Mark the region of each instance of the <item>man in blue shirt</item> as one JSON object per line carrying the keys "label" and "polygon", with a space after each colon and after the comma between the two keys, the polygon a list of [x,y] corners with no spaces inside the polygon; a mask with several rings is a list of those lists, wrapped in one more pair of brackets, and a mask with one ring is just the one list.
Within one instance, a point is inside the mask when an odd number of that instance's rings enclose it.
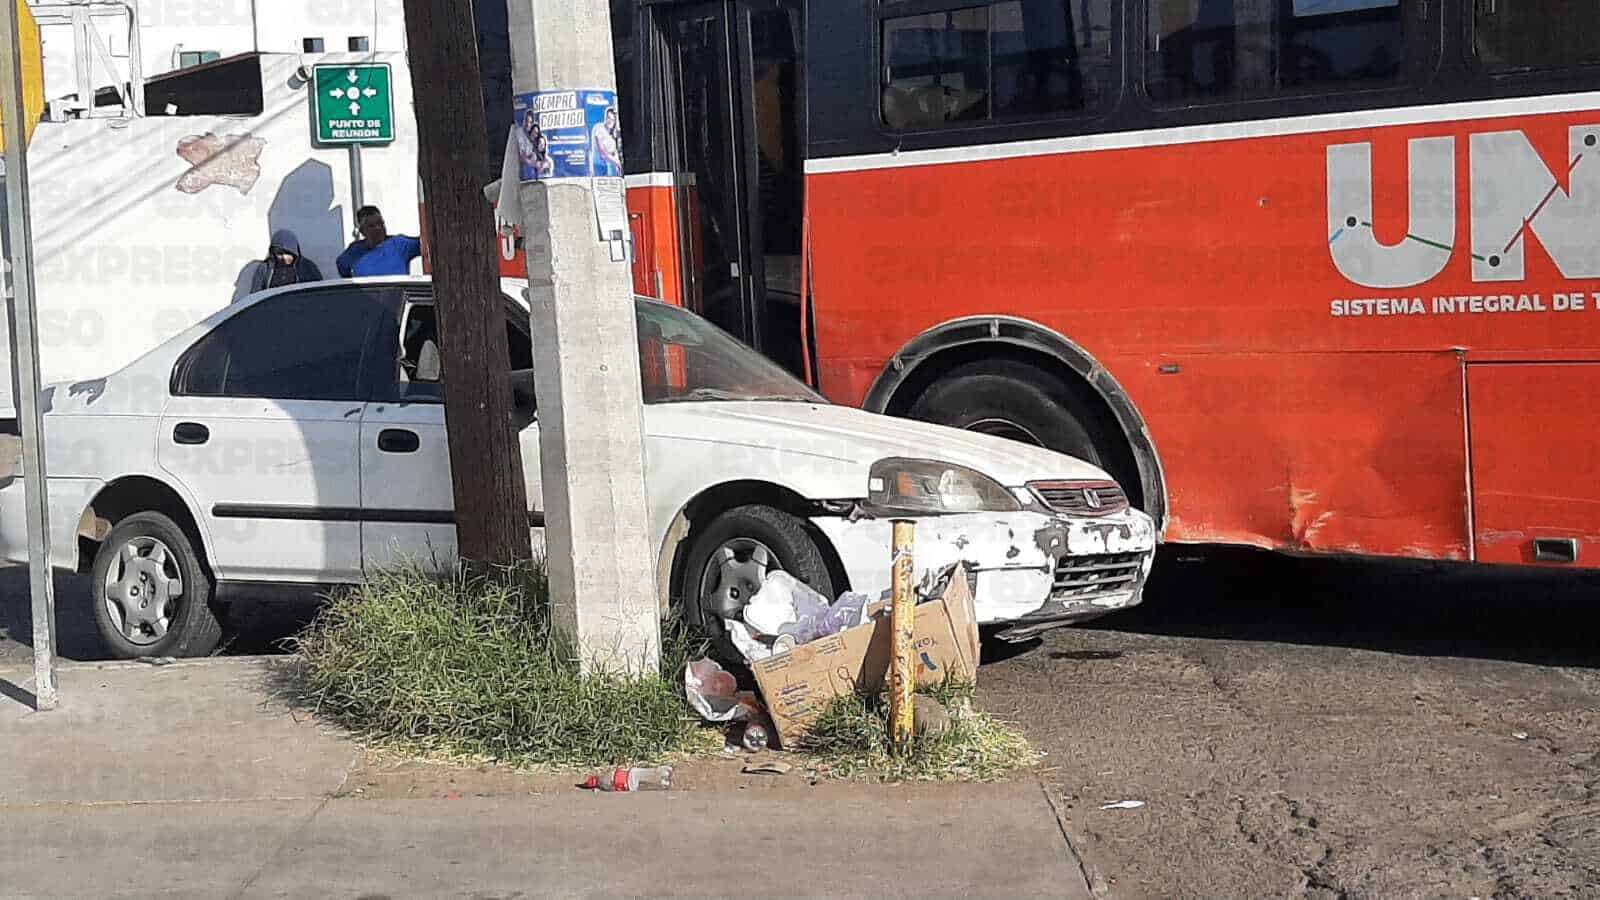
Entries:
{"label": "man in blue shirt", "polygon": [[374,206],[363,206],[356,214],[357,226],[362,238],[352,243],[337,259],[336,265],[341,277],[364,277],[409,274],[410,262],[421,255],[421,244],[418,238],[400,235],[389,236],[381,212]]}

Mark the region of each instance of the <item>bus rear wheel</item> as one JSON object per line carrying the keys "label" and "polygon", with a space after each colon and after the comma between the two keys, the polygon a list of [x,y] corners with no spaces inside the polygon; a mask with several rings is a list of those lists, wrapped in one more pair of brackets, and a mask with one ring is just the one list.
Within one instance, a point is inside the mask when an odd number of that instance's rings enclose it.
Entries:
{"label": "bus rear wheel", "polygon": [[1104,424],[1085,388],[1070,385],[1026,363],[1013,360],[984,360],[958,366],[930,386],[907,411],[910,418],[1012,439],[1064,453],[1107,469],[1128,490],[1136,489],[1139,482],[1126,480],[1135,473],[1122,471],[1122,455],[1115,450],[1125,442],[1121,434]]}

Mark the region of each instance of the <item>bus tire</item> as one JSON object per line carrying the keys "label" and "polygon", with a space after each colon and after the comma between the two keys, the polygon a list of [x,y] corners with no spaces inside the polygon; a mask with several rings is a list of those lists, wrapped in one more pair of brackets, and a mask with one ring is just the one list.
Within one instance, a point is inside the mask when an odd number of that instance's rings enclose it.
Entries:
{"label": "bus tire", "polygon": [[1087,386],[1069,384],[1023,361],[995,359],[967,363],[955,368],[931,385],[907,411],[910,418],[1013,439],[1061,452],[1107,469],[1127,491],[1139,487],[1137,473],[1116,471],[1123,455],[1113,451],[1124,438],[1094,413],[1096,407]]}

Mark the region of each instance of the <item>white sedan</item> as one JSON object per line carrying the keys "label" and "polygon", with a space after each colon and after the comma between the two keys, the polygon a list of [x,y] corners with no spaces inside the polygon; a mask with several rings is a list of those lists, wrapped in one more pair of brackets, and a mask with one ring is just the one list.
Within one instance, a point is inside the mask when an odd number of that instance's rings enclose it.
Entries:
{"label": "white sedan", "polygon": [[[109,651],[120,657],[199,655],[219,640],[217,609],[232,598],[353,583],[374,569],[409,560],[442,565],[453,562],[455,521],[430,284],[426,279],[396,278],[311,284],[267,291],[217,313],[108,378],[47,388],[44,396],[53,564],[91,574],[94,614]],[[931,579],[959,560],[973,572],[977,613],[982,623],[1011,623],[1004,636],[1016,637],[1138,604],[1157,540],[1156,529],[1103,470],[1077,459],[1006,440],[834,406],[766,359],[684,309],[640,299],[637,313],[645,405],[649,531],[657,556],[662,612],[675,607],[716,639],[770,570],[779,567],[832,598],[847,588],[873,595],[889,587],[889,518],[916,518],[917,575]],[[0,478],[0,551],[15,562],[27,559],[21,476],[15,471]],[[531,342],[520,287],[507,282],[504,306],[512,369],[532,372]],[[534,526],[542,525],[537,416],[522,391],[522,454]]]}

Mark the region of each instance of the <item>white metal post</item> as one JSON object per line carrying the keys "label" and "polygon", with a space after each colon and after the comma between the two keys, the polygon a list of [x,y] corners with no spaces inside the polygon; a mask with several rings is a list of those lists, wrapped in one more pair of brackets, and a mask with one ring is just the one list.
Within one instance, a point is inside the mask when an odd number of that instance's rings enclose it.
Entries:
{"label": "white metal post", "polygon": [[[351,144],[348,148],[349,169],[350,173],[352,200],[352,218],[365,205],[364,190],[364,178],[362,165],[361,144]],[[356,230],[359,231],[359,221],[355,221]]]}
{"label": "white metal post", "polygon": [[[662,548],[649,546],[644,478],[643,407],[632,282],[622,233],[601,239],[594,183],[587,177],[522,183],[518,193],[528,261],[549,583],[555,621],[576,638],[585,668],[644,674],[658,671],[660,648],[656,555]],[[607,0],[507,0],[515,92],[615,91],[616,80]]]}
{"label": "white metal post", "polygon": [[90,54],[89,30],[91,23],[87,8],[75,8],[70,11],[74,40],[74,53],[76,88],[76,100],[82,111],[83,117],[94,117],[96,108],[92,58]]}
{"label": "white metal post", "polygon": [[10,305],[11,349],[17,375],[29,557],[37,710],[48,710],[56,707],[54,600],[49,551],[48,515],[38,355],[37,330],[26,153],[27,136],[21,54],[19,16],[16,2],[4,2],[5,10],[0,16],[0,117],[3,122],[7,224],[11,269],[12,301]]}

